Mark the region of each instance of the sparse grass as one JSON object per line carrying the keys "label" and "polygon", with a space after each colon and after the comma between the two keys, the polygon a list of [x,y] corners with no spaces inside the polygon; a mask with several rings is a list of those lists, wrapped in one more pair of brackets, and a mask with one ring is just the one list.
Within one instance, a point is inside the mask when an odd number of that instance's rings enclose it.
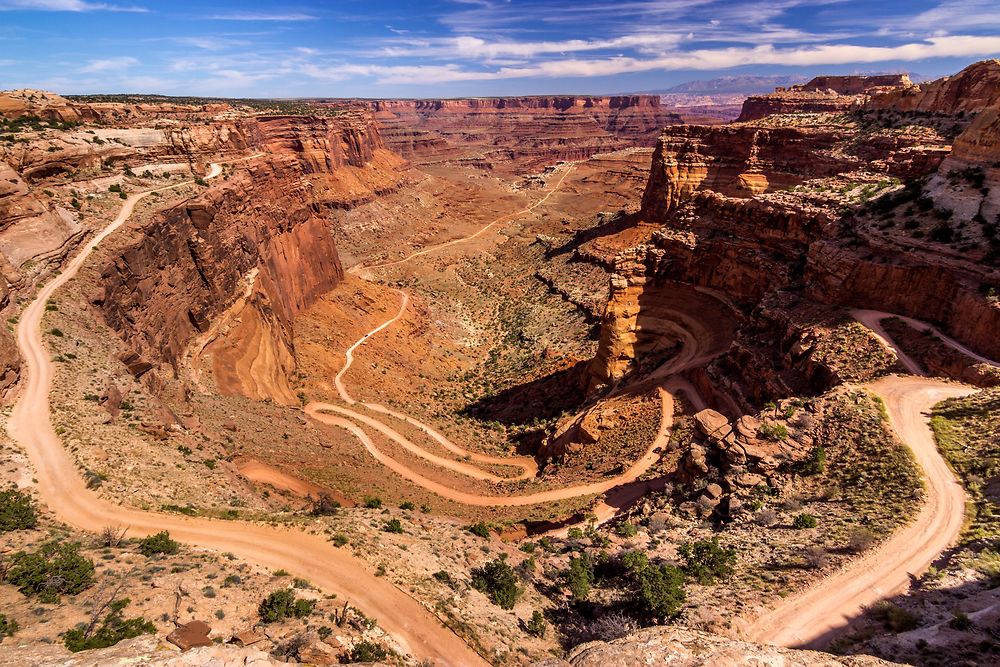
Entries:
{"label": "sparse grass", "polygon": [[962,480],[971,498],[968,521],[963,537],[965,542],[986,538],[995,538],[1000,532],[1000,505],[984,493],[987,482],[1000,474],[1000,449],[996,445],[1000,437],[1000,388],[990,388],[969,396],[946,400],[934,408],[931,424],[939,449]]}

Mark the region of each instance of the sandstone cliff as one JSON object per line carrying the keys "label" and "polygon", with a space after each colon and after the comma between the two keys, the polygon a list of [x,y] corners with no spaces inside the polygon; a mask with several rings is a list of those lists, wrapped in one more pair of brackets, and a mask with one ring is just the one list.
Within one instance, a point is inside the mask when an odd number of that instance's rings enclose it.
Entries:
{"label": "sandstone cliff", "polygon": [[893,109],[899,111],[915,111],[944,114],[953,114],[961,112],[976,112],[1000,106],[1000,60],[993,59],[979,62],[969,66],[954,76],[944,77],[925,84],[911,85],[874,95],[864,106],[870,109]]}
{"label": "sandstone cliff", "polygon": [[[681,339],[641,326],[663,299],[683,285],[711,289],[726,295],[747,315],[776,293],[789,292],[816,304],[882,310],[936,322],[952,335],[989,357],[1000,355],[996,331],[1000,323],[1000,308],[988,287],[996,284],[993,218],[1000,212],[993,185],[1000,181],[995,157],[1000,135],[996,110],[984,110],[950,147],[938,128],[952,122],[903,110],[904,119],[880,122],[874,112],[860,111],[850,116],[814,113],[719,126],[667,128],[658,143],[638,219],[663,225],[647,244],[622,254],[616,261],[597,354],[591,367],[592,387],[614,383],[643,364],[649,350]],[[788,334],[792,319],[798,332],[832,331],[796,317],[775,316],[774,299],[766,317],[775,327],[752,317],[736,336],[733,349],[710,368],[717,384],[729,384],[738,403],[751,406],[796,391],[821,391],[850,368],[801,361]],[[970,93],[957,108],[970,99],[985,100],[996,64],[978,63],[952,78],[953,85]],[[923,225],[945,230],[929,240],[926,232],[908,233]],[[935,84],[936,100],[958,95]],[[873,349],[872,368],[886,368]],[[852,92],[862,84],[848,80],[842,88]],[[906,189],[891,184],[914,178]],[[873,192],[887,193],[870,202]],[[812,88],[831,84],[823,79]]]}
{"label": "sandstone cliff", "polygon": [[[337,118],[267,117],[259,119],[251,133],[264,155],[221,185],[213,186],[202,195],[162,213],[147,228],[135,232],[136,239],[102,274],[103,293],[98,300],[108,322],[132,346],[135,357],[178,366],[185,348],[195,339],[212,354],[219,390],[288,403],[295,401],[286,379],[295,365],[291,347],[293,319],[342,279],[342,269],[325,214],[332,208],[351,207],[399,184],[402,161],[384,148],[376,129],[365,116],[349,115]],[[213,327],[214,320],[238,301],[231,326]]]}
{"label": "sandstone cliff", "polygon": [[679,115],[661,105],[658,97],[650,94],[612,97],[567,96],[375,101],[370,103],[390,148],[402,155],[426,161],[446,159],[465,159],[486,168],[513,163],[521,170],[531,170],[562,160],[579,160],[597,153],[635,146],[652,146],[662,127],[683,122]]}
{"label": "sandstone cliff", "polygon": [[749,97],[744,102],[738,121],[756,120],[770,115],[803,112],[837,112],[846,111],[862,103],[871,95],[902,89],[913,85],[907,75],[878,75],[874,76],[818,76],[806,83],[786,88],[778,88],[774,93]]}

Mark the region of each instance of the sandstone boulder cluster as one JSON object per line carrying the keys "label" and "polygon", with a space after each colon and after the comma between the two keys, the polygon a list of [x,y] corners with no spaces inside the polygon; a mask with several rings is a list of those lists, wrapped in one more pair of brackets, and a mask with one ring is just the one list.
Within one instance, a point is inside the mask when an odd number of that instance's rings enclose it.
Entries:
{"label": "sandstone boulder cluster", "polygon": [[806,433],[787,426],[791,421],[800,419],[807,409],[788,404],[774,410],[782,410],[782,419],[770,414],[761,418],[746,414],[733,421],[716,410],[706,409],[694,414],[695,434],[682,458],[678,479],[682,483],[699,485],[709,480],[698,499],[680,504],[681,511],[708,516],[714,514],[730,518],[743,511],[745,498],[757,487],[781,488],[796,466],[807,459],[813,446],[813,438]]}

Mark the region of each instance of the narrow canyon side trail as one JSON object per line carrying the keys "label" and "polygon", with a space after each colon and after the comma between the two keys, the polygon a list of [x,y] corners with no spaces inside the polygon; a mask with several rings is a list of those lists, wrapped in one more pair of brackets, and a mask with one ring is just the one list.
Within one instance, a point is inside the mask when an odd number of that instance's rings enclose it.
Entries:
{"label": "narrow canyon side trail", "polygon": [[[883,543],[812,587],[783,601],[749,628],[747,637],[753,641],[791,647],[805,646],[817,648],[878,600],[901,593],[908,589],[913,578],[922,574],[938,556],[956,542],[964,521],[966,496],[964,489],[940,453],[929,425],[929,411],[942,400],[973,394],[977,389],[959,383],[924,377],[918,364],[902,353],[880,324],[882,320],[896,315],[871,310],[858,310],[852,312],[857,320],[875,332],[885,345],[896,353],[901,362],[914,376],[887,376],[864,386],[883,400],[892,427],[901,441],[911,449],[924,478],[925,498],[917,516]],[[916,329],[936,331],[931,325],[910,318],[901,318]],[[963,353],[968,353],[966,348],[945,336],[940,336],[944,343]],[[977,355],[969,353],[975,359],[995,364]]]}
{"label": "narrow canyon side trail", "polygon": [[[15,333],[27,378],[7,423],[8,434],[25,449],[33,466],[40,498],[59,520],[82,530],[97,532],[109,526],[127,527],[129,536],[147,536],[167,529],[175,539],[190,545],[229,552],[272,569],[285,569],[314,582],[320,589],[343,597],[372,617],[393,637],[402,651],[420,659],[431,659],[442,665],[461,667],[489,664],[423,606],[406,593],[368,571],[367,566],[319,536],[309,535],[297,529],[283,529],[243,522],[202,519],[155,513],[120,506],[101,498],[86,488],[84,481],[51,424],[49,396],[53,379],[53,364],[40,332],[46,303],[60,287],[73,278],[97,246],[129,219],[137,202],[152,193],[194,182],[190,181],[129,196],[115,220],[91,239],[54,279],[44,286],[22,313]],[[213,164],[207,178],[214,178],[223,172],[220,165]]]}

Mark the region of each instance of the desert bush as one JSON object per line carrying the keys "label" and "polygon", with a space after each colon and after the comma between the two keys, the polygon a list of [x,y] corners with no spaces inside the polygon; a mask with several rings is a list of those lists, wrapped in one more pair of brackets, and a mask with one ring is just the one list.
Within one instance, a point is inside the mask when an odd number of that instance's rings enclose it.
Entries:
{"label": "desert bush", "polygon": [[632,634],[640,629],[640,624],[633,618],[619,612],[614,612],[607,614],[603,614],[596,619],[582,627],[578,643],[590,641],[611,641]]}
{"label": "desert bush", "polygon": [[12,619],[8,619],[6,615],[0,613],[0,642],[2,642],[4,638],[13,636],[19,629],[18,623]]}
{"label": "desert bush", "polygon": [[818,445],[811,449],[807,458],[802,467],[802,474],[808,476],[821,474],[825,471],[826,463],[826,456],[825,447]]}
{"label": "desert bush", "polygon": [[74,595],[81,592],[93,584],[95,568],[92,561],[79,553],[79,544],[74,543],[50,541],[42,544],[35,553],[18,552],[11,557],[11,565],[7,575],[7,582],[15,586],[26,596],[38,595],[40,601],[47,603],[57,603],[61,594]]}
{"label": "desert bush", "polygon": [[521,592],[515,572],[506,562],[506,558],[502,556],[472,570],[472,586],[489,597],[493,603],[504,609],[512,609]]}
{"label": "desert bush", "polygon": [[649,517],[647,524],[650,533],[658,533],[667,529],[669,516],[661,512],[659,512]]}
{"label": "desert bush", "polygon": [[414,510],[417,506],[411,501],[404,501],[398,506],[402,510]]}
{"label": "desert bush", "polygon": [[805,548],[803,554],[806,565],[810,568],[815,569],[821,568],[829,562],[829,553],[824,547],[812,545]]}
{"label": "desert bush", "polygon": [[788,432],[786,426],[780,423],[763,423],[758,430],[758,434],[766,440],[775,441],[780,441],[786,439],[788,436]]}
{"label": "desert bush", "polygon": [[884,600],[878,602],[869,608],[868,612],[871,617],[881,622],[888,628],[896,632],[903,632],[915,629],[919,624],[919,617],[912,613],[888,601]]}
{"label": "desert bush", "polygon": [[351,662],[364,662],[366,663],[384,661],[388,656],[388,651],[380,644],[366,640],[362,640],[354,645],[351,650],[349,657]]}
{"label": "desert bush", "polygon": [[649,566],[649,559],[646,553],[641,551],[631,551],[621,556],[621,564],[624,569],[631,573],[639,573],[644,570]]}
{"label": "desert bush", "polygon": [[386,522],[383,527],[383,531],[396,534],[402,534],[404,531],[401,522],[398,518],[393,518]]}
{"label": "desert bush", "polygon": [[526,624],[527,632],[535,637],[542,638],[546,635],[547,629],[547,623],[542,612],[538,610],[534,610],[531,618]]}
{"label": "desert bush", "polygon": [[967,631],[973,629],[975,625],[968,615],[960,610],[953,611],[953,617],[949,620],[948,625],[953,629],[961,631]]}
{"label": "desert bush", "polygon": [[809,529],[817,527],[817,519],[813,515],[806,513],[800,513],[794,517],[793,523],[793,527],[797,529]]}
{"label": "desert bush", "polygon": [[490,526],[486,523],[481,521],[467,527],[468,532],[485,539],[490,538]]}
{"label": "desert bush", "polygon": [[163,531],[147,537],[141,540],[138,548],[139,552],[148,557],[158,554],[164,554],[169,555],[176,554],[179,550],[179,543],[171,539],[168,531]]}
{"label": "desert bush", "polygon": [[33,528],[37,525],[37,515],[33,500],[29,495],[15,489],[0,491],[0,533]]}
{"label": "desert bush", "polygon": [[365,499],[364,506],[369,509],[380,509],[382,506],[382,502],[380,498],[376,497],[370,497]]}
{"label": "desert bush", "polygon": [[341,503],[326,494],[321,494],[318,498],[313,501],[310,510],[310,514],[314,516],[327,516],[336,515],[341,507]]}
{"label": "desert bush", "polygon": [[674,617],[680,610],[686,598],[683,586],[684,574],[679,568],[666,564],[656,566],[650,566],[641,571],[638,576],[637,606],[643,615],[657,619],[662,620]]}
{"label": "desert bush", "polygon": [[586,600],[589,595],[592,582],[593,582],[593,564],[591,558],[586,553],[578,557],[571,558],[569,562],[569,568],[565,574],[565,580],[574,601],[581,601]]}
{"label": "desert bush", "polygon": [[98,540],[99,547],[117,548],[121,543],[128,528],[120,528],[113,526],[107,526],[101,530]]}
{"label": "desert bush", "polygon": [[735,549],[722,547],[717,537],[712,539],[682,544],[678,550],[679,554],[684,561],[684,572],[703,585],[713,583],[719,579],[725,579],[732,575],[737,558]]}
{"label": "desert bush", "polygon": [[766,527],[774,526],[778,521],[778,514],[773,508],[763,508],[754,514],[754,520],[759,526]]}
{"label": "desert bush", "polygon": [[620,536],[628,538],[636,535],[638,530],[637,526],[635,524],[628,522],[619,524],[616,528],[616,533]]}
{"label": "desert bush", "polygon": [[73,652],[108,647],[116,644],[126,639],[134,638],[144,634],[151,634],[156,632],[155,625],[141,616],[128,619],[124,619],[123,610],[131,602],[127,597],[110,603],[108,612],[100,626],[95,629],[91,628],[74,628],[64,633],[63,637],[66,648]]}
{"label": "desert bush", "polygon": [[268,595],[259,605],[258,614],[262,623],[273,623],[290,617],[301,618],[311,615],[315,605],[315,601],[298,598],[293,589],[280,589]]}
{"label": "desert bush", "polygon": [[861,553],[868,550],[874,545],[876,538],[874,534],[870,529],[863,527],[857,527],[852,529],[848,537],[848,549],[855,553]]}

